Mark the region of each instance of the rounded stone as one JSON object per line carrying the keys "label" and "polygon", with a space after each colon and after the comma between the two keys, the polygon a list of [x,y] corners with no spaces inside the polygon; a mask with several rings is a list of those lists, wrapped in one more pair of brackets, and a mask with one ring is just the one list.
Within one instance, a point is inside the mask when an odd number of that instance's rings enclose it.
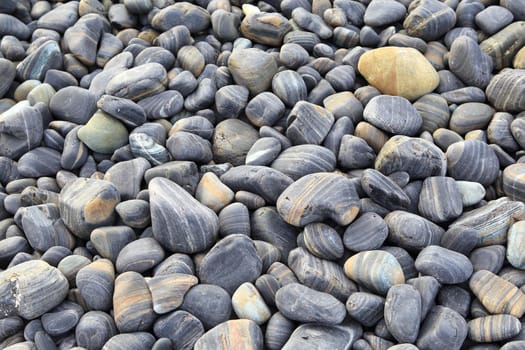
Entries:
{"label": "rounded stone", "polygon": [[404,97],[410,100],[414,100],[427,93],[435,89],[439,83],[439,77],[436,71],[421,53],[415,49],[410,48],[390,47],[386,47],[368,51],[361,56],[358,63],[358,69],[361,74],[370,84],[378,89],[385,94]]}
{"label": "rounded stone", "polygon": [[104,153],[109,154],[128,143],[128,132],[125,126],[118,120],[112,117],[99,109],[90,119],[86,124],[79,129],[77,134],[79,139],[88,147],[93,151],[100,153]]}

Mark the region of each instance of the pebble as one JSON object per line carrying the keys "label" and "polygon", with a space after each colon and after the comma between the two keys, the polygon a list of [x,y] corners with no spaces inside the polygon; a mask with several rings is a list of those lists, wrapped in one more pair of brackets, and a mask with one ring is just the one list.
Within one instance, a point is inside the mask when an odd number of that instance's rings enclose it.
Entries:
{"label": "pebble", "polygon": [[390,288],[386,296],[384,308],[384,318],[387,328],[394,338],[401,343],[414,343],[419,333],[419,328],[421,320],[421,297],[418,291],[410,285],[406,284],[398,284]]}
{"label": "pebble", "polygon": [[[52,309],[63,301],[68,291],[68,285],[67,280],[59,270],[42,261],[36,260],[25,262],[7,269],[0,273],[0,280],[2,292],[1,297],[3,302],[2,313],[4,317],[15,316],[19,316],[29,320],[35,319]],[[9,287],[14,283],[16,288]]]}
{"label": "pebble", "polygon": [[[414,100],[433,90],[438,86],[440,79],[435,70],[419,51],[412,48],[386,47],[368,51],[359,58],[358,69],[361,74],[370,84],[378,89],[385,94],[390,95],[403,97],[409,100]],[[376,74],[377,70],[382,74]],[[394,75],[395,79],[390,78]]]}
{"label": "pebble", "polygon": [[244,282],[253,282],[261,274],[262,268],[262,262],[257,254],[254,242],[250,238],[245,235],[239,234],[234,234],[226,237],[214,246],[203,258],[199,271],[199,277],[202,283],[215,284],[225,289],[231,294]]}
{"label": "pebble", "polygon": [[162,246],[170,251],[184,253],[196,253],[210,247],[217,236],[218,230],[218,217],[213,211],[200,203],[181,187],[176,183],[164,178],[153,178],[149,183],[151,216],[153,235],[159,242]]}
{"label": "pebble", "polygon": [[250,320],[244,319],[239,320],[229,320],[218,325],[204,334],[195,344],[195,350],[214,349],[221,350],[241,348],[245,348],[257,350],[263,350],[264,340],[262,331],[256,323]]}
{"label": "pebble", "polygon": [[474,273],[469,280],[469,284],[470,288],[474,294],[488,311],[495,314],[499,313],[512,315],[516,317],[521,317],[525,311],[525,295],[514,285],[491,272],[486,270],[481,270]]}
{"label": "pebble", "polygon": [[278,68],[276,60],[273,56],[258,49],[254,48],[249,48],[245,49],[239,49],[232,52],[228,60],[228,66],[233,78],[236,83],[247,87],[252,95],[256,95],[268,89],[271,84],[272,79]]}
{"label": "pebble", "polygon": [[[287,0],[244,4],[220,0],[175,3],[170,0],[125,0],[118,4],[88,0],[60,3],[5,0],[0,7],[0,137],[0,262],[3,275],[26,264],[49,264],[61,287],[38,289],[40,267],[24,270],[17,278],[27,277],[30,295],[23,304],[41,310],[26,318],[8,301],[0,325],[0,348],[83,348],[87,349],[250,348],[461,349],[519,348],[519,318],[523,312],[519,228],[525,214],[519,190],[523,139],[521,84],[523,29],[522,0],[496,2],[349,0]],[[292,321],[278,310],[298,300],[308,312],[320,307],[316,296],[307,304],[303,295],[282,301],[278,294],[295,284],[336,304],[336,316],[327,322],[304,323],[304,312],[295,310]],[[479,343],[468,337],[468,325],[495,314],[508,320],[486,323],[487,342]],[[401,288],[399,302],[408,302],[406,295],[420,295],[420,314],[410,307],[399,310],[390,302]],[[263,313],[238,304],[240,293],[252,294]],[[8,278],[4,292],[14,291]]]}
{"label": "pebble", "polygon": [[285,343],[282,349],[289,350],[298,348],[305,349],[315,349],[324,346],[328,346],[334,349],[341,349],[350,346],[350,344],[355,344],[356,341],[362,333],[361,327],[354,322],[335,326],[333,325],[303,324],[296,328],[290,336],[289,340]]}
{"label": "pebble", "polygon": [[283,315],[289,319],[301,322],[318,322],[328,324],[338,324],[342,322],[346,314],[346,310],[344,304],[329,294],[317,291],[298,283],[292,283],[280,288],[276,294],[276,306]]}
{"label": "pebble", "polygon": [[513,266],[520,269],[524,266],[524,258],[521,247],[523,243],[522,238],[522,234],[524,227],[524,221],[517,221],[511,225],[508,231],[508,236],[506,256],[508,262]]}
{"label": "pebble", "polygon": [[454,251],[435,245],[431,245],[424,248],[418,255],[415,261],[415,267],[421,274],[433,276],[442,284],[456,284],[464,282],[469,279],[473,271],[473,267],[471,261],[464,255]]}
{"label": "pebble", "polygon": [[413,136],[418,133],[423,123],[422,119],[418,112],[407,99],[399,96],[391,96],[381,95],[373,98],[368,102],[364,110],[363,115],[364,120],[381,129],[392,134],[397,134],[402,135]]}
{"label": "pebble", "polygon": [[[285,189],[279,197],[277,201],[277,209],[282,218],[288,223],[297,226],[304,226],[310,223],[329,218],[341,225],[347,225],[353,221],[357,215],[359,211],[358,197],[353,184],[349,179],[341,175],[329,173],[314,173],[303,177],[296,181]],[[339,195],[332,197],[323,197],[318,195],[322,191],[323,193],[336,193]],[[336,190],[332,192],[330,188]]]}
{"label": "pebble", "polygon": [[239,286],[233,294],[232,297],[232,307],[237,316],[242,319],[247,319],[252,321],[259,325],[266,323],[271,315],[271,311],[265,303],[259,292],[255,286],[249,282],[246,282]]}
{"label": "pebble", "polygon": [[404,283],[405,277],[401,266],[396,258],[391,254],[385,251],[377,250],[367,250],[369,251],[360,252],[352,256],[345,262],[344,267],[345,274],[350,278],[365,287],[382,295],[386,295],[391,286],[398,284]]}
{"label": "pebble", "polygon": [[474,319],[468,322],[469,332],[469,338],[478,342],[494,342],[509,339],[513,337],[519,333],[521,329],[521,324],[516,317],[509,315],[501,314],[503,315],[493,315]]}

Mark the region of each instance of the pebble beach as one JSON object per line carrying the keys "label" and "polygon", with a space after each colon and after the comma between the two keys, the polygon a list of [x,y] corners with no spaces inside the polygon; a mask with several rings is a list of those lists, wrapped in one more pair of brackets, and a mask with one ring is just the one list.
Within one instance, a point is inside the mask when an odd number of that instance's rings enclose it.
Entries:
{"label": "pebble beach", "polygon": [[170,0],[0,0],[0,349],[17,350],[525,350],[525,0],[196,0],[191,2]]}

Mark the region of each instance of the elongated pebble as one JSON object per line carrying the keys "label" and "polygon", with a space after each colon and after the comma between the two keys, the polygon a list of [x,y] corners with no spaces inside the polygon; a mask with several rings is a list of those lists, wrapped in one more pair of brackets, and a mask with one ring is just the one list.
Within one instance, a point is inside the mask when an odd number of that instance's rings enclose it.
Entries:
{"label": "elongated pebble", "polygon": [[459,350],[468,334],[468,328],[467,323],[461,315],[452,309],[443,306],[435,305],[430,311],[420,328],[420,334],[416,343],[419,349],[429,349],[437,346],[449,349]]}
{"label": "elongated pebble", "polygon": [[521,324],[516,317],[509,315],[501,314],[503,315],[492,315],[473,319],[468,323],[469,331],[469,338],[478,342],[492,342],[509,339],[513,337],[519,333],[521,329]]}
{"label": "elongated pebble", "polygon": [[444,233],[444,229],[427,219],[421,216],[404,211],[395,210],[389,213],[384,219],[388,227],[389,233],[388,239],[393,243],[405,249],[412,251],[419,251],[428,246],[439,244],[441,238]]}
{"label": "elongated pebble", "polygon": [[262,350],[264,345],[264,339],[262,331],[256,323],[250,320],[244,319],[239,320],[231,320],[222,323],[211,329],[200,338],[199,338],[195,344],[195,350],[215,349],[220,350],[225,350],[229,349],[236,350],[247,349]]}
{"label": "elongated pebble", "polygon": [[462,254],[456,252],[436,245],[425,247],[420,253],[419,253],[415,261],[415,266],[418,271],[423,274],[435,277],[440,283],[447,284],[454,284],[461,283],[467,280],[473,272],[473,268],[472,264],[468,258]]}
{"label": "elongated pebble", "polygon": [[512,315],[516,317],[521,317],[525,311],[525,295],[516,286],[487,270],[481,270],[474,273],[471,277],[469,283],[470,288],[486,309],[492,313],[503,313]]}
{"label": "elongated pebble", "polygon": [[419,333],[419,329],[421,318],[421,297],[418,291],[410,285],[406,284],[399,284],[393,286],[389,289],[385,300],[384,313],[386,325],[393,337],[401,343],[412,343],[416,340]]}
{"label": "elongated pebble", "polygon": [[276,292],[276,305],[280,312],[287,318],[301,322],[319,322],[327,324],[338,324],[342,322],[346,314],[346,310],[344,304],[329,294],[316,291],[303,285],[294,283],[284,286]]}

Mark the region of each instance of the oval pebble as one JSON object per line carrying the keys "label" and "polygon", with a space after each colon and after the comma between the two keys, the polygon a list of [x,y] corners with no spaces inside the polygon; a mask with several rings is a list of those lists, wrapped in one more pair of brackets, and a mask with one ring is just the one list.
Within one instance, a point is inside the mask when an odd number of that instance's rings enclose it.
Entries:
{"label": "oval pebble", "polygon": [[393,96],[381,95],[373,98],[368,102],[364,110],[363,115],[364,120],[383,130],[393,134],[412,136],[418,133],[424,122],[418,112],[407,99],[399,96]]}

